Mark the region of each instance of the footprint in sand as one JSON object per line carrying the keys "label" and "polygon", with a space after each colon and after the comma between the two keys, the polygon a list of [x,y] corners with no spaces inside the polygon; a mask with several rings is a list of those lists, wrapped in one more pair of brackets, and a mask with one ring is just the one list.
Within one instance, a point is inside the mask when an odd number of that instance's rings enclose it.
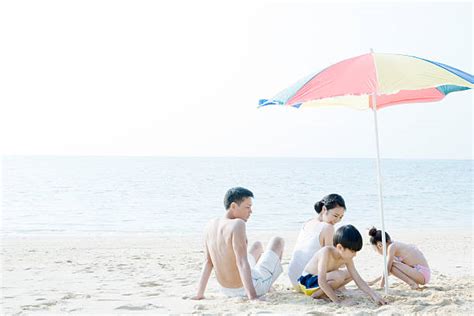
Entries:
{"label": "footprint in sand", "polygon": [[161,267],[159,268],[167,269],[168,267],[168,265],[167,264],[159,263],[157,264]]}
{"label": "footprint in sand", "polygon": [[148,282],[144,282],[138,283],[140,287],[157,287],[162,285],[159,283],[153,282],[155,281],[152,281]]}
{"label": "footprint in sand", "polygon": [[165,291],[161,290],[156,290],[156,291],[152,293],[148,293],[143,296],[149,297],[158,296],[163,295],[161,294]]}
{"label": "footprint in sand", "polygon": [[194,310],[199,311],[208,309],[205,307],[207,306],[205,306],[201,304],[198,304],[194,306]]}
{"label": "footprint in sand", "polygon": [[22,305],[21,308],[23,311],[30,311],[35,310],[46,309],[47,307],[40,304],[36,305]]}
{"label": "footprint in sand", "polygon": [[162,306],[151,304],[147,304],[143,305],[125,305],[115,308],[115,310],[120,310],[139,311],[155,309],[159,309],[163,308]]}
{"label": "footprint in sand", "polygon": [[195,283],[185,277],[178,277],[174,279],[176,282],[177,280],[180,285],[189,285],[193,283]]}
{"label": "footprint in sand", "polygon": [[60,299],[65,300],[80,298],[90,298],[92,297],[88,294],[80,294],[68,292]]}
{"label": "footprint in sand", "polygon": [[51,300],[40,304],[32,305],[24,305],[20,307],[24,310],[43,310],[55,305],[59,302],[55,300]]}

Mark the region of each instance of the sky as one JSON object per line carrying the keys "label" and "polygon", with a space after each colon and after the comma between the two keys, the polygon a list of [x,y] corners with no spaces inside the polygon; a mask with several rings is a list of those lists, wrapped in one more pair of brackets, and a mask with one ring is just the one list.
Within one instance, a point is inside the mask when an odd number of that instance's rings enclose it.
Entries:
{"label": "sky", "polygon": [[[413,55],[444,63],[472,74],[473,2],[403,1],[380,4],[373,1],[355,2],[289,1],[86,1],[3,1],[0,5],[0,134],[1,153],[7,155],[239,156],[260,157],[305,157],[370,158],[375,156],[373,112],[343,108],[297,109],[278,107],[257,108],[258,99],[270,98],[299,79],[335,63],[370,51]],[[473,159],[473,92],[469,90],[450,94],[441,102],[393,106],[378,112],[381,157],[411,159]]]}

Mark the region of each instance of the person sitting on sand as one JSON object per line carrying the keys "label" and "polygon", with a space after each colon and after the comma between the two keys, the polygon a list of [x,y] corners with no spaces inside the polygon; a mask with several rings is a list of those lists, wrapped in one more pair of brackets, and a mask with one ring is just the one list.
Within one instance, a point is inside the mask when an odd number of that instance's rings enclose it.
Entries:
{"label": "person sitting on sand", "polygon": [[224,217],[211,220],[208,224],[205,231],[205,258],[196,296],[191,299],[204,299],[204,294],[212,269],[214,269],[217,280],[221,287],[221,292],[227,296],[247,296],[251,301],[267,293],[274,282],[283,271],[281,261],[285,241],[279,237],[272,238],[265,252],[261,242],[254,242],[247,253],[247,246],[246,223],[252,213],[252,203],[253,193],[245,188],[237,187],[228,190],[225,195],[224,202],[226,213]]}
{"label": "person sitting on sand", "polygon": [[[334,290],[338,289],[353,280],[359,288],[371,297],[373,301],[381,305],[386,304],[385,300],[372,290],[360,276],[355,267],[353,260],[357,253],[362,247],[362,237],[358,230],[352,225],[346,225],[341,227],[335,232],[333,240],[333,246],[326,246],[320,249],[311,259],[305,267],[303,272],[298,281],[302,292],[314,298],[321,298],[325,296],[329,297],[333,302],[337,303],[341,302]],[[339,268],[344,265],[346,266],[347,270]]]}
{"label": "person sitting on sand", "polygon": [[[431,272],[426,259],[423,254],[415,245],[411,245],[400,242],[394,242],[386,231],[385,233],[387,248],[387,271],[406,283],[413,289],[418,289],[420,284],[421,285],[427,284],[430,280]],[[382,231],[373,227],[369,232],[370,242],[374,247],[377,252],[381,255],[383,254],[382,235]],[[380,280],[380,287],[384,287],[384,277],[382,276],[369,283],[373,284]]]}
{"label": "person sitting on sand", "polygon": [[288,276],[295,290],[300,291],[298,279],[301,275],[305,266],[316,252],[324,246],[329,246],[333,244],[334,225],[339,222],[343,218],[346,208],[344,199],[339,194],[329,194],[314,204],[314,208],[317,214],[316,216],[304,223],[299,233],[293,252],[288,268]]}

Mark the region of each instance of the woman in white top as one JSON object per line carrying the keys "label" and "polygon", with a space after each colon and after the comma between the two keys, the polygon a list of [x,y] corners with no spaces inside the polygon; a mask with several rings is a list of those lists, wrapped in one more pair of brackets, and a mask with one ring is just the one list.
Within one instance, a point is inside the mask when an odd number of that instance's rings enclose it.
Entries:
{"label": "woman in white top", "polygon": [[333,245],[334,225],[340,221],[344,215],[346,207],[343,198],[337,194],[329,194],[313,206],[318,215],[304,223],[299,233],[288,269],[288,276],[295,289],[299,291],[298,280],[302,273],[305,266],[316,252],[324,246]]}

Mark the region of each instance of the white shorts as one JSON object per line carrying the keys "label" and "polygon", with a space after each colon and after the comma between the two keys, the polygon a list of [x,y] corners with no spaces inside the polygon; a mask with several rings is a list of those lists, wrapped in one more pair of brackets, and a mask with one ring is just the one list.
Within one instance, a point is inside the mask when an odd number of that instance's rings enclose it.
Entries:
{"label": "white shorts", "polygon": [[[252,254],[248,253],[248,259],[251,270],[252,281],[258,297],[267,293],[272,285],[283,271],[280,259],[274,251],[270,250],[265,250],[257,263]],[[227,288],[221,287],[221,293],[230,297],[243,296],[247,296],[244,288]]]}

